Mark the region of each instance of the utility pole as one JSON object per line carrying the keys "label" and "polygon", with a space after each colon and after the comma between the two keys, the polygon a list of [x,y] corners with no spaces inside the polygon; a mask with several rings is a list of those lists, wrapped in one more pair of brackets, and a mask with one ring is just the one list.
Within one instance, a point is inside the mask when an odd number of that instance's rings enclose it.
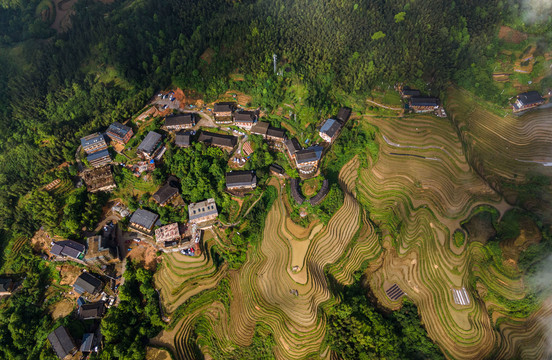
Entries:
{"label": "utility pole", "polygon": [[275,54],[273,54],[273,59],[274,71],[275,75],[277,71],[277,55]]}

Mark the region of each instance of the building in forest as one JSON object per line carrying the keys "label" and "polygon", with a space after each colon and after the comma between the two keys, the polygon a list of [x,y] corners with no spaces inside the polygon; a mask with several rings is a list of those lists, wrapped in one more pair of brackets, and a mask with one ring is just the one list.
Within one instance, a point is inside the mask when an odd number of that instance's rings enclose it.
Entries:
{"label": "building in forest", "polygon": [[107,144],[105,141],[104,136],[99,133],[95,133],[84,137],[80,139],[82,148],[87,154],[91,154],[102,150],[107,149]]}
{"label": "building in forest", "polygon": [[409,103],[410,109],[416,113],[420,113],[433,112],[439,108],[439,99],[431,97],[411,97]]}
{"label": "building in forest", "polygon": [[195,124],[195,114],[191,113],[187,113],[185,114],[170,115],[165,118],[165,126],[167,130],[172,131],[176,131],[181,130],[188,129],[192,128]]}
{"label": "building in forest", "polygon": [[106,132],[106,134],[111,140],[124,145],[128,142],[133,135],[133,131],[131,127],[122,124],[118,122],[115,122],[109,126]]}
{"label": "building in forest", "polygon": [[321,138],[325,141],[329,143],[333,142],[337,136],[342,126],[341,122],[335,119],[330,119],[326,120],[319,130],[319,134]]}
{"label": "building in forest", "polygon": [[160,150],[162,142],[162,135],[159,134],[151,130],[137,148],[136,152],[138,156],[139,156],[143,159],[149,160],[154,158]]}
{"label": "building in forest", "polygon": [[59,359],[63,359],[76,350],[76,346],[73,340],[64,326],[59,326],[52,332],[47,337],[55,353]]}
{"label": "building in forest", "polygon": [[256,112],[252,111],[246,111],[242,110],[237,112],[234,115],[234,125],[249,130],[251,129],[257,120],[257,116]]}
{"label": "building in forest", "polygon": [[204,201],[196,203],[193,203],[188,206],[189,216],[189,221],[192,223],[201,223],[213,220],[218,217],[218,212],[214,198],[211,198]]}
{"label": "building in forest", "polygon": [[216,146],[228,151],[233,150],[237,143],[237,138],[231,135],[227,135],[215,133],[204,131],[202,131],[198,139],[198,141],[212,146]]}
{"label": "building in forest", "polygon": [[147,234],[151,234],[152,231],[156,223],[159,218],[159,215],[144,209],[137,209],[133,214],[130,219],[129,223],[129,227],[143,233]]}
{"label": "building in forest", "polygon": [[512,107],[514,112],[518,112],[526,110],[537,107],[545,103],[545,99],[536,91],[530,91],[528,92],[522,93],[518,95]]}
{"label": "building in forest", "polygon": [[254,189],[257,184],[257,178],[254,171],[233,171],[226,174],[226,186],[228,190]]}
{"label": "building in forest", "polygon": [[104,166],[110,163],[111,163],[111,157],[107,148],[93,153],[87,156],[87,160],[90,166],[94,168],[96,168]]}

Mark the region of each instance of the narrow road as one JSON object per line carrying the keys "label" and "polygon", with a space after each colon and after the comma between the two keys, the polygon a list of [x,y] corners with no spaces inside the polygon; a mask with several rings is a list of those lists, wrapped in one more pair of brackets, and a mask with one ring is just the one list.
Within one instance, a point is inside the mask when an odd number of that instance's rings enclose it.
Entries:
{"label": "narrow road", "polygon": [[367,98],[367,102],[377,106],[380,107],[390,110],[397,111],[402,111],[403,109],[404,108],[399,108],[387,106],[376,102],[368,99]]}

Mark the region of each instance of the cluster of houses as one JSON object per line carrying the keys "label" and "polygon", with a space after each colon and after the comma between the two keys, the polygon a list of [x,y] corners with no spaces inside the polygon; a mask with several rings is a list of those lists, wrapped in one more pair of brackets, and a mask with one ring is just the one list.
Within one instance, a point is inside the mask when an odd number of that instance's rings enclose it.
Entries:
{"label": "cluster of houses", "polygon": [[[101,344],[102,337],[100,329],[100,321],[106,313],[107,307],[113,304],[114,297],[107,305],[105,292],[103,298],[99,294],[103,287],[102,280],[88,272],[83,272],[75,281],[73,285],[73,289],[77,294],[81,295],[77,301],[78,308],[77,313],[78,318],[83,321],[92,321],[87,324],[87,330],[80,341],[78,346],[68,330],[63,326],[58,327],[48,335],[48,339],[56,355],[61,359],[74,354],[79,351],[84,355],[96,352]],[[102,298],[90,302],[85,300],[84,296],[94,298]]]}

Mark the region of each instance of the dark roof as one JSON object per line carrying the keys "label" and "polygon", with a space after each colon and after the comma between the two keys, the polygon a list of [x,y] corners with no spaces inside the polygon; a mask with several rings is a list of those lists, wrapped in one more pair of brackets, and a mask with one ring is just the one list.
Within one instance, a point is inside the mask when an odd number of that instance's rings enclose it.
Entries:
{"label": "dark roof", "polygon": [[520,102],[521,102],[523,106],[526,106],[541,103],[539,102],[545,101],[537,91],[528,91],[530,92],[523,93],[518,95],[518,98]]}
{"label": "dark roof", "polygon": [[79,351],[83,352],[92,352],[92,351],[94,347],[94,333],[86,333],[83,335],[82,344]]}
{"label": "dark roof", "polygon": [[276,138],[285,139],[285,130],[271,127],[269,127],[266,133],[267,136],[276,137]]}
{"label": "dark roof", "polygon": [[322,186],[318,193],[313,197],[309,199],[309,203],[313,206],[317,205],[326,197],[329,192],[329,181],[326,179],[324,179]]}
{"label": "dark roof", "polygon": [[345,123],[349,118],[351,114],[351,109],[346,107],[342,107],[338,112],[337,117],[336,115],[337,120],[342,121],[340,122]]}
{"label": "dark roof", "polygon": [[178,146],[189,146],[191,143],[191,134],[186,132],[177,132],[175,136],[175,144]]}
{"label": "dark roof", "polygon": [[277,164],[273,164],[269,166],[269,171],[274,172],[278,174],[284,175],[285,173],[285,172],[284,168]]}
{"label": "dark roof", "polygon": [[12,288],[12,283],[13,283],[11,279],[0,279],[0,292],[11,292]]}
{"label": "dark roof", "polygon": [[251,111],[246,111],[242,110],[237,112],[236,112],[234,116],[234,120],[237,122],[249,122],[253,123],[255,121],[256,117],[256,116],[255,112]]}
{"label": "dark roof", "polygon": [[108,157],[111,159],[110,156],[109,152],[107,149],[103,149],[105,150],[98,151],[87,156],[87,160],[90,162],[101,158]]}
{"label": "dark roof", "polygon": [[403,87],[402,94],[404,96],[416,96],[416,97],[421,95],[421,93],[419,90],[413,89],[412,89],[405,87],[404,89]]}
{"label": "dark roof", "polygon": [[251,129],[251,133],[263,135],[263,136],[266,135],[269,128],[269,124],[265,122],[261,121],[258,121]]}
{"label": "dark roof", "polygon": [[79,254],[85,252],[85,247],[84,245],[72,240],[65,240],[63,241],[54,242],[54,245],[52,246],[51,253],[55,255],[62,255],[77,258]]}
{"label": "dark roof", "polygon": [[325,134],[331,138],[333,138],[341,128],[341,123],[338,121],[334,119],[327,119],[320,129],[320,132]]}
{"label": "dark roof", "polygon": [[102,300],[97,302],[81,305],[79,309],[79,314],[80,318],[84,320],[91,319],[97,319],[102,318],[105,312],[105,304]]}
{"label": "dark roof", "polygon": [[91,294],[95,293],[102,285],[102,281],[88,272],[84,272],[77,278],[73,286],[76,292],[80,294],[87,292]]}
{"label": "dark roof", "polygon": [[108,136],[111,135],[117,138],[122,140],[128,133],[128,132],[132,130],[131,128],[118,122],[114,122],[108,127],[107,132]]}
{"label": "dark roof", "polygon": [[138,147],[137,149],[138,151],[142,151],[148,154],[152,154],[155,149],[162,137],[163,136],[153,131],[150,131]]}
{"label": "dark roof", "polygon": [[226,183],[227,187],[236,186],[251,186],[257,183],[257,179],[254,171],[234,171],[232,172],[226,173]]}
{"label": "dark roof", "polygon": [[98,143],[104,142],[105,144],[105,140],[103,136],[99,133],[95,133],[82,138],[81,139],[81,146],[84,148],[91,145]]}
{"label": "dark roof", "polygon": [[439,102],[440,101],[436,98],[428,97],[411,97],[410,102],[411,106],[421,106],[425,107],[438,106]]}
{"label": "dark roof", "polygon": [[60,326],[53,331],[53,332],[48,335],[48,339],[53,349],[57,356],[61,359],[65,358],[69,353],[76,348],[75,344],[67,331],[63,326]]}
{"label": "dark roof", "polygon": [[132,224],[136,224],[145,228],[150,229],[151,229],[159,216],[156,214],[147,210],[141,209],[137,209],[133,214],[130,219],[130,223]]}
{"label": "dark roof", "polygon": [[301,146],[296,138],[292,138],[285,141],[285,145],[291,155],[295,154],[296,152],[302,149]]}
{"label": "dark roof", "polygon": [[199,135],[198,141],[203,142],[207,144],[223,146],[228,147],[234,147],[237,142],[237,138],[233,136],[214,133],[204,131]]}
{"label": "dark roof", "polygon": [[299,205],[303,203],[305,199],[301,193],[299,187],[299,180],[296,178],[291,178],[290,182],[290,186],[291,194],[294,199]]}
{"label": "dark roof", "polygon": [[166,202],[176,194],[178,194],[178,190],[177,188],[172,186],[171,184],[167,183],[158,190],[153,196],[154,200],[160,204],[164,204]]}
{"label": "dark roof", "polygon": [[231,102],[222,102],[220,103],[215,103],[214,106],[214,112],[224,112],[233,111],[234,107],[235,104]]}
{"label": "dark roof", "polygon": [[164,244],[165,247],[169,247],[174,246],[178,244],[178,241],[174,240],[170,240],[172,241],[165,241]]}
{"label": "dark roof", "polygon": [[319,157],[314,149],[309,148],[307,149],[301,150],[296,153],[296,160],[298,164],[303,163],[305,163],[319,160]]}
{"label": "dark roof", "polygon": [[194,122],[193,114],[188,113],[186,114],[170,115],[165,118],[165,126],[169,127],[170,126],[188,125],[193,126]]}

